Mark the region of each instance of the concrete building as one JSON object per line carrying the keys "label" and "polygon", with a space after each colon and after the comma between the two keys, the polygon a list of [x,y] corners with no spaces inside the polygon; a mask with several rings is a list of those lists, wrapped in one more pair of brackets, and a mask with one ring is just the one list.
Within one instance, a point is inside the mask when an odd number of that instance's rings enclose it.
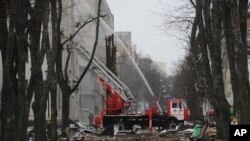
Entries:
{"label": "concrete building", "polygon": [[118,46],[118,51],[117,55],[118,59],[119,57],[122,53],[123,52],[128,53],[135,62],[137,65],[139,61],[138,55],[139,57],[137,50],[137,45],[135,44],[133,44],[132,39],[132,33],[128,31],[118,31],[120,32],[115,32],[116,38],[116,46]]}
{"label": "concrete building", "polygon": [[[89,124],[88,117],[89,113],[92,112],[95,114],[99,114],[105,104],[104,100],[106,96],[105,93],[96,78],[96,74],[90,69],[80,84],[79,88],[71,95],[70,100],[70,118],[74,120],[79,120]],[[63,41],[67,39],[80,27],[82,23],[90,18],[96,17],[98,7],[97,4],[98,0],[64,0],[62,6],[63,6],[61,26],[62,40]],[[105,64],[106,56],[105,37],[114,34],[114,17],[109,8],[106,0],[102,0],[101,10],[101,14],[106,16],[100,20],[99,34],[99,38],[96,52],[95,56]],[[67,43],[64,48],[62,60],[63,64],[62,66],[65,66],[66,59],[68,55],[66,49],[67,47],[71,47],[73,46],[72,42],[76,42],[85,48],[90,52],[92,52],[93,47],[95,39],[96,21],[87,24],[84,28],[83,27],[73,40]],[[85,68],[88,60],[84,60],[79,56],[77,52],[72,51],[67,72],[69,76],[69,85],[74,86],[82,72]],[[123,52],[130,52],[132,58],[139,58],[135,51],[137,50],[132,48],[136,46],[132,44],[131,37],[131,33],[127,32],[127,37],[125,37],[125,33],[123,34],[115,35],[115,43],[117,47],[117,56]],[[63,96],[58,87],[57,103],[58,115],[58,120],[61,121],[62,109],[62,98]],[[26,64],[26,79],[29,80],[31,73],[30,74],[31,63],[30,56]],[[47,62],[45,58],[42,68],[44,80],[46,78]],[[29,119],[34,120],[33,112],[31,108]],[[0,82],[2,85],[2,71],[0,66]],[[122,39],[129,38],[128,42]],[[48,102],[48,109],[50,106],[50,102]],[[129,48],[125,48],[127,44]],[[50,35],[50,41],[51,39],[51,33]],[[51,22],[50,25],[51,29]]]}
{"label": "concrete building", "polygon": [[115,32],[116,35],[120,38],[123,43],[127,48],[127,49],[131,50],[132,46],[132,33],[127,31],[118,31],[120,32]]}
{"label": "concrete building", "polygon": [[[83,79],[77,91],[72,95],[70,103],[70,118],[74,120],[79,120],[88,123],[88,116],[90,112],[97,114],[99,114],[102,109],[103,103],[102,98],[104,94],[101,87],[96,78],[96,75],[90,69],[86,75]],[[68,0],[65,2],[65,14],[62,22],[64,31],[64,35],[66,38],[76,31],[83,22],[90,18],[96,17],[98,6],[97,4],[98,0]],[[101,15],[107,15],[103,18],[101,18],[99,32],[99,38],[96,52],[95,57],[103,61],[105,65],[106,52],[105,45],[105,37],[113,33],[114,25],[114,19],[112,14],[107,4],[106,0],[103,0],[101,7]],[[73,41],[78,43],[84,47],[90,52],[92,52],[93,47],[95,39],[96,22],[92,22],[84,27],[77,35],[73,40]],[[78,80],[79,76],[85,68],[88,60],[84,60],[76,53],[74,53],[74,57],[70,59],[72,63],[71,66],[73,67],[69,69],[69,73],[72,73],[72,79],[73,83]],[[66,7],[71,7],[67,9]]]}
{"label": "concrete building", "polygon": [[[99,114],[103,106],[102,101],[103,91],[101,87],[96,78],[96,76],[90,69],[84,78],[81,82],[77,90],[71,95],[70,100],[70,119],[75,120],[79,120],[88,123],[88,116],[90,112],[97,114]],[[61,23],[62,41],[68,39],[79,27],[83,23],[88,19],[96,17],[97,11],[98,6],[97,5],[98,0],[64,0],[63,3],[62,19]],[[102,0],[101,10],[101,14],[106,16],[101,19],[99,31],[99,38],[96,52],[95,57],[99,58],[105,64],[106,53],[105,52],[105,37],[113,33],[114,25],[114,19],[112,14],[107,4],[106,0]],[[62,59],[63,64],[62,65],[63,69],[65,66],[66,59],[68,55],[66,49],[68,47],[72,47],[72,43],[73,42],[77,42],[84,47],[90,52],[92,51],[95,39],[96,22],[94,21],[83,28],[75,37],[72,42],[66,44],[64,48]],[[72,51],[67,72],[69,76],[69,84],[73,87],[79,78],[79,77],[85,68],[88,60],[84,60],[79,56],[77,52]],[[57,105],[58,113],[58,120],[61,121],[62,111],[62,98],[63,96],[58,85]],[[26,64],[26,79],[29,80],[30,74],[31,61],[29,56],[29,60]],[[47,62],[45,58],[42,68],[44,76],[44,79],[46,79]],[[33,112],[31,107],[30,112],[29,120],[34,120]],[[48,103],[48,107],[50,107],[50,103]],[[0,73],[0,77],[2,76]]]}

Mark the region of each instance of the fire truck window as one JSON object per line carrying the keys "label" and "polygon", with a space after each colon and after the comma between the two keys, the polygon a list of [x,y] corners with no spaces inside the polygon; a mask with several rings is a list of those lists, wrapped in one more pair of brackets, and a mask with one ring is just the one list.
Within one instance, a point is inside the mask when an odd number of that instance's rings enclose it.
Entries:
{"label": "fire truck window", "polygon": [[172,103],[172,108],[177,108],[178,106],[178,104],[176,103]]}

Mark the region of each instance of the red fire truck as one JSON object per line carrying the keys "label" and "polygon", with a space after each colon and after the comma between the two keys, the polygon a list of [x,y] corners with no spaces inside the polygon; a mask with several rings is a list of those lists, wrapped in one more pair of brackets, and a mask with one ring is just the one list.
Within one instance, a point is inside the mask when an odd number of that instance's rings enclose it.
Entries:
{"label": "red fire truck", "polygon": [[113,124],[119,124],[121,130],[126,129],[124,130],[132,129],[134,125],[138,125],[142,127],[142,128],[146,128],[159,127],[163,129],[174,128],[180,123],[184,123],[184,121],[188,120],[190,116],[190,112],[186,105],[186,103],[181,99],[169,99],[166,103],[167,109],[162,113],[161,114],[158,110],[157,102],[156,97],[153,97],[153,105],[150,109],[146,110],[144,114],[123,114],[125,109],[130,108],[128,107],[132,104],[130,103],[126,103],[126,101],[114,90],[112,86],[110,86],[108,82],[107,83],[104,79],[100,79],[101,82],[106,91],[110,91],[111,94],[108,96],[106,109],[103,110],[100,115],[95,117],[95,123],[96,127],[102,127],[102,126],[106,127]]}
{"label": "red fire truck", "polygon": [[[189,118],[190,112],[185,103],[182,99],[169,99],[166,103],[166,108],[163,112],[157,102],[156,96],[152,98],[153,102],[151,109],[146,110],[144,114],[124,114],[127,109],[131,106],[131,104],[135,102],[135,100],[128,87],[107,68],[101,61],[94,57],[91,68],[96,73],[98,80],[102,86],[104,90],[108,92],[106,99],[106,107],[103,107],[101,114],[95,117],[95,125],[97,128],[106,127],[110,125],[119,124],[121,129],[132,129],[134,125],[138,125],[142,128],[146,128],[159,127],[164,129],[169,128],[174,128],[180,123],[182,123]],[[88,60],[90,59],[90,53],[83,47],[78,44],[75,45],[76,52],[80,54],[83,59]]]}

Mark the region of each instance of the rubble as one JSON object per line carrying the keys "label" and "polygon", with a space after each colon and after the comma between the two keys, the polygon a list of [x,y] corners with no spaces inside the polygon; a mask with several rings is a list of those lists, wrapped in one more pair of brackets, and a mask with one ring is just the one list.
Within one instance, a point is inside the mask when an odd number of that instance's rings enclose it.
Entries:
{"label": "rubble", "polygon": [[205,136],[211,140],[216,140],[216,128],[214,127],[208,127],[206,131]]}
{"label": "rubble", "polygon": [[[67,129],[67,137],[68,137],[70,141],[191,141],[191,136],[194,130],[192,126],[178,126],[174,129],[170,129],[161,131],[159,133],[158,128],[146,129],[142,129],[139,125],[135,125],[132,130],[126,131],[128,130],[119,130],[119,126],[115,125],[111,126],[109,131],[113,131],[112,132],[111,134],[103,134],[103,132],[98,132],[97,130],[90,126],[84,123],[79,122],[75,122],[70,124],[70,125]],[[206,139],[206,141],[220,141],[216,139],[216,129],[214,126],[210,126],[206,128],[202,137]]]}
{"label": "rubble", "polygon": [[[163,130],[162,132],[158,132],[157,129],[150,130],[148,129],[144,130],[140,130],[140,129],[136,132],[119,132],[118,134],[109,136],[107,135],[101,135],[96,133],[86,134],[84,140],[87,141],[191,141],[190,138],[191,134],[192,136],[193,129],[191,128],[183,128],[179,129]],[[208,127],[206,131],[205,132],[204,137],[206,140],[207,141],[218,141],[220,140],[216,139],[216,128],[214,127]],[[139,133],[139,134],[137,133],[138,131]]]}
{"label": "rubble", "polygon": [[[152,130],[150,131],[149,129],[145,130],[139,130],[140,132],[140,134],[133,132],[120,132],[114,135],[100,135],[100,133],[94,133],[96,132],[88,133],[84,133],[84,137],[82,138],[71,138],[71,141],[117,141],[191,141],[190,138],[191,134],[192,136],[193,129],[189,129],[191,128],[188,129],[175,131],[175,133],[173,130],[161,132],[155,131],[157,130]],[[218,141],[220,140],[216,139],[216,131],[215,127],[208,127],[205,133],[204,137],[206,140],[207,141]]]}
{"label": "rubble", "polygon": [[[78,122],[72,121],[71,120],[71,124],[65,129],[65,131],[67,138],[71,141],[83,141],[85,138],[86,134],[90,134],[94,132],[94,128],[93,127],[86,124],[82,122],[76,121]],[[63,141],[68,139],[64,138],[61,138],[62,139],[59,139]]]}

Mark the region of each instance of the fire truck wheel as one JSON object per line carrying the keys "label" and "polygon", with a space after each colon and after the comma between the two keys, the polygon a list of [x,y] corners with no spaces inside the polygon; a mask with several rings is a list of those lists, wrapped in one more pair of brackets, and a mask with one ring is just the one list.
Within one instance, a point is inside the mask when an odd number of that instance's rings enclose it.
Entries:
{"label": "fire truck wheel", "polygon": [[175,129],[177,125],[177,121],[172,119],[173,120],[169,120],[167,124],[167,128],[170,129]]}

